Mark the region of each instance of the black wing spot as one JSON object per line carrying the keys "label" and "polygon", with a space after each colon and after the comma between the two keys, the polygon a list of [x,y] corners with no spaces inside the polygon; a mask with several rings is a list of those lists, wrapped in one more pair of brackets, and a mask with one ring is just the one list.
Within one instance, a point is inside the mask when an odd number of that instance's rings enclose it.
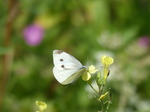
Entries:
{"label": "black wing spot", "polygon": [[63,68],[65,68],[65,66],[63,65],[60,66]]}
{"label": "black wing spot", "polygon": [[63,61],[63,59],[60,59],[60,61]]}
{"label": "black wing spot", "polygon": [[57,50],[56,53],[59,54],[63,53],[63,51],[59,50]]}

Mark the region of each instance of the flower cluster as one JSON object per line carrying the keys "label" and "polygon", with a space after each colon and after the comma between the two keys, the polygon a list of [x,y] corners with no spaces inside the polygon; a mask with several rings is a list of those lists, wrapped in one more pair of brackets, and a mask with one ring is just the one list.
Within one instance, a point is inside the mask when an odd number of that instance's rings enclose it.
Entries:
{"label": "flower cluster", "polygon": [[[82,75],[82,79],[85,81],[87,81],[91,88],[97,93],[98,93],[98,97],[97,100],[101,102],[101,104],[102,112],[104,111],[104,109],[103,105],[104,105],[103,101],[106,96],[109,96],[109,98],[106,102],[107,104],[106,111],[108,111],[108,109],[111,103],[111,100],[110,91],[106,92],[103,94],[103,91],[105,84],[106,86],[107,78],[109,75],[110,69],[109,71],[109,66],[114,62],[113,58],[105,56],[102,56],[101,59],[102,65],[103,63],[102,70],[99,70],[95,68],[96,67],[92,65],[88,68],[86,73]],[[96,79],[97,85],[99,89],[99,91],[98,91],[92,86],[91,81],[91,74],[92,74],[96,73],[97,71],[97,77]]]}
{"label": "flower cluster", "polygon": [[[106,81],[106,80],[109,74],[109,66],[114,62],[113,58],[109,57],[108,57],[104,55],[104,56],[101,57],[101,61],[103,65],[102,69],[103,67],[103,72],[101,73],[97,71],[100,71],[97,69],[96,68],[94,65],[92,65],[88,68],[86,73],[82,75],[82,79],[85,81],[89,81],[91,78],[91,74],[93,74],[97,72],[98,72],[97,78],[97,81],[98,85],[101,85],[103,81],[103,84],[105,85],[104,81],[105,83]],[[102,77],[101,75],[102,74]]]}

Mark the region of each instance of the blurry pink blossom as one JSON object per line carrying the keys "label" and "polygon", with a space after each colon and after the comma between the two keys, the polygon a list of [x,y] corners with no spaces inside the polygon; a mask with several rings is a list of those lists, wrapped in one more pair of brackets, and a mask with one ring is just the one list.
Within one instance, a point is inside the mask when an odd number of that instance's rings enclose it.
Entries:
{"label": "blurry pink blossom", "polygon": [[149,47],[150,45],[150,38],[146,36],[144,37],[139,38],[138,42],[141,47]]}
{"label": "blurry pink blossom", "polygon": [[44,34],[44,29],[41,27],[37,25],[33,25],[35,24],[28,26],[23,30],[23,32],[24,38],[27,44],[31,46],[36,46],[40,44],[43,38]]}

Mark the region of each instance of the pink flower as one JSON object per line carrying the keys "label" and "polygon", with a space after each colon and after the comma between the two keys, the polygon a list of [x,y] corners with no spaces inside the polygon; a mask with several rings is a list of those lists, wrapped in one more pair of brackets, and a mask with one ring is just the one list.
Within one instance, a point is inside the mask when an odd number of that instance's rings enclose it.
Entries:
{"label": "pink flower", "polygon": [[27,44],[31,46],[35,46],[39,45],[42,41],[44,34],[44,29],[41,27],[37,25],[33,25],[35,24],[28,26],[23,30],[23,32],[24,38]]}
{"label": "pink flower", "polygon": [[146,37],[143,37],[139,38],[138,43],[139,41],[139,45],[142,47],[149,47],[150,45],[150,38],[145,36]]}

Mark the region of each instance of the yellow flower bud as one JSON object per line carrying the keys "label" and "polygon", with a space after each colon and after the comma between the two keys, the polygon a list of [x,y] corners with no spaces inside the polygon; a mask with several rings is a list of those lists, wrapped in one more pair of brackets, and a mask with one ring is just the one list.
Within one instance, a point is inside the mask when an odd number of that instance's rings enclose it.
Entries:
{"label": "yellow flower bud", "polygon": [[44,111],[47,107],[47,104],[44,102],[42,102],[36,101],[36,105],[38,106],[40,111],[38,112],[43,112],[43,109]]}
{"label": "yellow flower bud", "polygon": [[97,100],[99,101],[105,98],[105,97],[108,93],[107,91],[105,94],[101,95],[99,99]]}

